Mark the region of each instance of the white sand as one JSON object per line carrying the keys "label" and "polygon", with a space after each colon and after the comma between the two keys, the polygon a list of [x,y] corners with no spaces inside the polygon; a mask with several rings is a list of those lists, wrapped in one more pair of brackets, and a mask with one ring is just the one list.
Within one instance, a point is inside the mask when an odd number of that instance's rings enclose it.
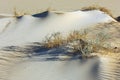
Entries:
{"label": "white sand", "polygon": [[[95,10],[93,11],[85,11],[87,12],[80,11],[68,12],[64,12],[64,14],[59,14],[59,15],[53,12],[50,12],[50,15],[48,16],[44,19],[32,17],[31,15],[24,15],[22,19],[18,20],[13,17],[5,18],[0,18],[0,49],[4,47],[24,45],[31,42],[41,42],[44,38],[45,36],[54,32],[58,32],[67,33],[73,30],[77,30],[88,27],[88,26],[93,25],[100,23],[110,22],[115,20],[108,15],[100,11]],[[17,54],[15,53],[10,55],[4,53],[5,56],[0,56],[0,61],[6,62],[5,66],[10,68],[5,69],[3,64],[0,65],[4,67],[0,67],[0,71],[3,71],[0,76],[0,80],[96,80],[95,76],[94,76],[96,73],[97,72],[95,68],[97,65],[99,61],[97,60],[92,60],[92,59],[85,63],[80,62],[79,60],[77,61],[48,61],[42,62],[38,60],[34,61],[34,59],[31,59],[27,61],[22,63],[18,63],[18,64],[14,62],[18,60],[14,54]],[[8,64],[11,62],[13,62],[16,64],[15,65],[11,67]],[[5,71],[8,71],[6,75]],[[2,55],[3,55],[3,53],[0,53]],[[5,73],[5,75],[2,74],[3,73]]]}
{"label": "white sand", "polygon": [[63,12],[63,14],[56,14],[56,12],[50,12],[49,15],[45,19],[32,17],[31,15],[27,15],[23,16],[24,17],[19,20],[17,20],[13,17],[5,18],[1,18],[0,21],[0,33],[1,31],[0,38],[0,47],[11,46],[22,45],[31,42],[41,42],[45,37],[46,36],[56,32],[60,32],[64,34],[69,33],[71,31],[75,30],[79,30],[86,27],[100,23],[110,22],[115,20],[108,15],[103,13],[103,12],[96,10],[93,11],[81,11],[67,12]]}
{"label": "white sand", "polygon": [[42,61],[42,62],[38,60],[39,61],[35,60],[37,61],[32,60],[25,62],[24,62],[20,64],[16,64],[16,66],[12,68],[10,73],[8,77],[8,80],[96,80],[95,76],[96,77],[98,77],[93,74],[97,73],[97,69],[96,72],[92,72],[92,71],[99,62],[97,59],[91,59],[91,60],[81,63],[80,60],[68,61]]}

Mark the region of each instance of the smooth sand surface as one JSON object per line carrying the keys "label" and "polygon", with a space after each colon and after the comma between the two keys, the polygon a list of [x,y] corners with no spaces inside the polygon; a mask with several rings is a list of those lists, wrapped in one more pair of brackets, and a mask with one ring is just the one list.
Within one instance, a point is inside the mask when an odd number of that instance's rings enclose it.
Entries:
{"label": "smooth sand surface", "polygon": [[27,61],[17,65],[12,68],[11,69],[10,73],[8,77],[8,80],[96,80],[97,75],[96,77],[94,74],[98,73],[97,70],[97,69],[93,71],[94,68],[98,66],[97,65],[99,62],[99,60],[95,59],[91,59],[88,61],[82,63],[82,61],[81,60],[65,61],[42,61],[42,63],[39,59],[37,60],[33,60]]}
{"label": "smooth sand surface", "polygon": [[108,8],[112,12],[114,16],[119,16],[120,14],[120,7],[119,9],[120,0],[0,0],[0,13],[11,13],[13,12],[13,8],[15,8],[16,7],[18,11],[22,12],[35,13],[40,11],[44,11],[48,8],[51,8],[52,9],[66,11],[77,10],[83,7],[94,5],[97,5]]}

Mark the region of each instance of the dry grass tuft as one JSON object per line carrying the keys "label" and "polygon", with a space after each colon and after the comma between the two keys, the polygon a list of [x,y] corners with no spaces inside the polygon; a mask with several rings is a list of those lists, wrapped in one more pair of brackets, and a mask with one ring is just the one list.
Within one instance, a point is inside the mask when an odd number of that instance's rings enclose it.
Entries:
{"label": "dry grass tuft", "polygon": [[67,37],[62,36],[60,33],[55,33],[48,37],[46,37],[45,41],[43,42],[45,43],[43,43],[46,48],[54,48],[62,46],[64,46],[68,45],[68,48],[70,48],[72,53],[80,53],[78,54],[85,56],[83,55],[87,55],[91,53],[96,53],[101,51],[102,50],[110,52],[112,51],[111,47],[107,42],[106,44],[107,40],[109,40],[110,37],[105,33],[103,31],[96,33],[94,38],[90,38],[88,37],[89,35],[89,30],[85,29],[87,30],[78,31],[74,31],[70,33]]}
{"label": "dry grass tuft", "polygon": [[104,7],[94,6],[90,6],[88,7],[84,7],[80,10],[85,11],[98,10],[99,10],[109,15],[113,18],[114,18],[111,12],[109,12],[111,11],[107,9]]}
{"label": "dry grass tuft", "polygon": [[70,32],[68,35],[64,36],[60,33],[55,33],[48,37],[48,35],[46,38],[43,44],[45,47],[49,48],[62,47],[60,46],[66,47],[66,46],[70,49],[71,53],[79,53],[81,55],[87,55],[91,53],[99,53],[103,54],[112,53],[116,53],[116,54],[120,53],[120,35],[119,37],[120,33],[120,24],[117,22],[113,22],[109,23],[100,24],[90,27],[92,28],[82,30],[74,31]]}
{"label": "dry grass tuft", "polygon": [[57,47],[61,46],[64,42],[64,39],[60,33],[55,33],[49,36],[46,36],[46,38],[43,44],[44,44],[45,47],[50,48]]}
{"label": "dry grass tuft", "polygon": [[82,39],[86,39],[88,33],[87,28],[86,30],[76,31],[74,31],[70,33],[69,34],[67,37],[67,42],[70,42],[76,40]]}
{"label": "dry grass tuft", "polygon": [[15,16],[16,17],[22,16],[27,14],[27,13],[20,11],[18,11],[15,7],[13,13]]}

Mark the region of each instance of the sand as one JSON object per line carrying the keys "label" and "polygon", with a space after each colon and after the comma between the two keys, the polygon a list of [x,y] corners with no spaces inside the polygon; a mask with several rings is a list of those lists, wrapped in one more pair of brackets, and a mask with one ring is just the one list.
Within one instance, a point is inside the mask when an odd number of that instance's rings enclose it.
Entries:
{"label": "sand", "polygon": [[[99,65],[99,60],[97,59],[91,59],[86,61],[82,63],[82,61],[81,60],[65,61],[40,61],[38,57],[38,60],[36,60],[32,59],[22,63],[18,64],[12,68],[11,69],[10,73],[8,77],[8,80],[96,80],[96,75],[93,74],[98,73],[98,69],[94,70],[95,66],[96,68],[98,63]],[[93,70],[95,71],[92,71]]]}
{"label": "sand", "polygon": [[120,14],[120,7],[119,9],[120,5],[119,7],[120,0],[69,0],[71,1],[67,0],[0,0],[0,13],[13,13],[13,10],[16,6],[17,11],[22,12],[33,13],[40,12],[44,11],[49,8],[56,10],[69,11],[77,10],[83,7],[94,5],[97,5],[110,9],[114,16],[119,16]]}

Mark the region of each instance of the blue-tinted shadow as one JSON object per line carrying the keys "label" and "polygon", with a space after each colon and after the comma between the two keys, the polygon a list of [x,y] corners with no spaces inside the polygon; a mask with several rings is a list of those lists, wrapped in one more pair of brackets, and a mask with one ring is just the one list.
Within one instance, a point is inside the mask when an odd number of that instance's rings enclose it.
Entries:
{"label": "blue-tinted shadow", "polygon": [[44,12],[32,15],[34,17],[41,18],[45,18],[49,15],[49,11],[46,11]]}

